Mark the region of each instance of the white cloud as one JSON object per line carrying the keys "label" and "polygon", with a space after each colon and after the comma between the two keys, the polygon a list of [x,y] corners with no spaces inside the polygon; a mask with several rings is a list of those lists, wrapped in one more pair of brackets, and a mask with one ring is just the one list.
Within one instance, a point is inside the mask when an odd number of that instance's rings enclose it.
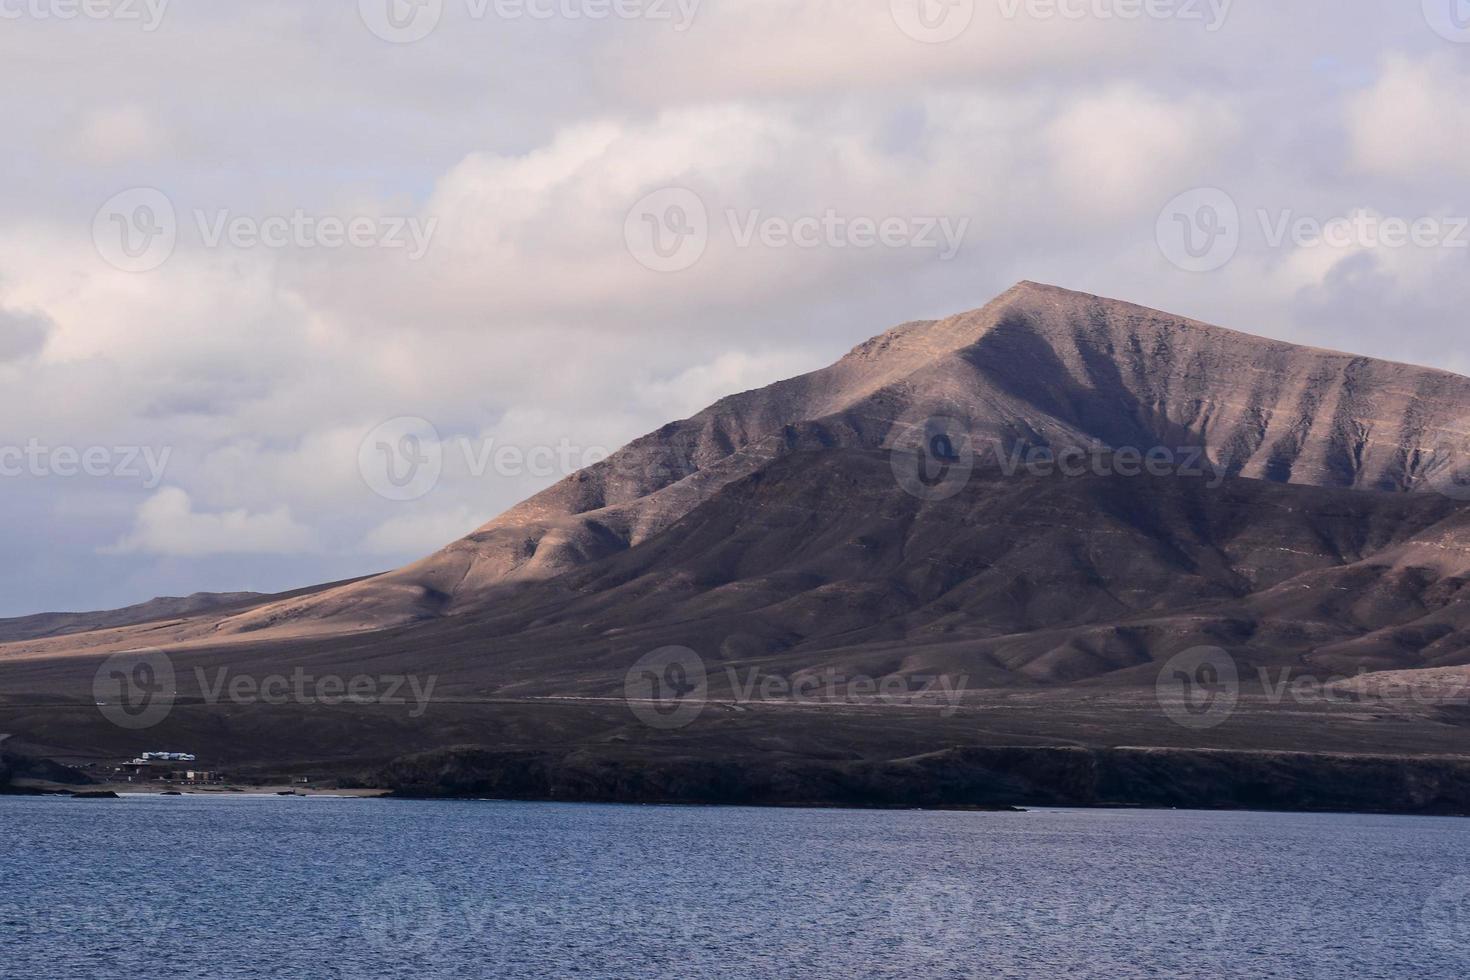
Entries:
{"label": "white cloud", "polygon": [[810,352],[798,351],[777,351],[755,354],[729,350],[708,363],[692,366],[670,379],[645,382],[638,387],[639,398],[649,404],[657,415],[673,420],[693,415],[723,397],[769,384],[774,380],[790,377],[825,366],[821,358]]}
{"label": "white cloud", "polygon": [[138,104],[91,108],[77,121],[72,149],[79,159],[89,164],[106,166],[142,159],[156,158],[170,153],[174,149],[172,137],[152,114]]}
{"label": "white cloud", "polygon": [[1059,192],[1070,206],[1087,215],[1125,216],[1158,204],[1160,188],[1176,187],[1181,190],[1204,183],[1208,170],[1238,133],[1239,125],[1232,108],[1221,98],[1168,99],[1135,85],[1122,85],[1073,101],[1047,128],[1046,135]]}
{"label": "white cloud", "polygon": [[1470,177],[1470,161],[1465,134],[1470,131],[1470,106],[1464,95],[1470,88],[1470,70],[1462,69],[1450,56],[1441,54],[1419,59],[1396,54],[1387,57],[1378,81],[1348,102],[1346,116],[1354,164],[1366,173],[1415,181],[1453,176]]}
{"label": "white cloud", "polygon": [[103,553],[114,554],[141,553],[174,556],[191,556],[258,553],[289,554],[313,551],[317,547],[313,530],[292,520],[289,507],[284,505],[268,513],[252,514],[242,510],[213,513],[195,511],[188,492],[175,487],[164,487],[139,507],[133,530]]}
{"label": "white cloud", "polygon": [[372,528],[365,536],[359,549],[363,554],[393,556],[401,559],[405,556],[423,556],[472,531],[487,520],[486,515],[465,505],[443,510],[429,510],[395,516]]}

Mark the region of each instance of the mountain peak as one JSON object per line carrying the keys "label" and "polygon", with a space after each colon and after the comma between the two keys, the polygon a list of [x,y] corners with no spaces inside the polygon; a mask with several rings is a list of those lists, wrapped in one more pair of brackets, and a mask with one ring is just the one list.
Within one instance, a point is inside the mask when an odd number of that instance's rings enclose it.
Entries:
{"label": "mountain peak", "polygon": [[693,417],[666,425],[516,506],[435,555],[400,570],[286,603],[272,603],[227,622],[226,629],[258,629],[310,619],[316,628],[369,628],[447,613],[507,582],[547,579],[636,547],[666,530],[730,485],[797,453],[847,449],[880,452],[932,416],[952,419],[1007,452],[1018,445],[1198,448],[1203,458],[1230,476],[1284,483],[1397,492],[1418,490],[1458,469],[1469,456],[1470,379],[1431,370],[1273,341],[1108,298],[1024,280],[980,308],[941,319],[909,322],[867,340],[828,368],[722,399]]}

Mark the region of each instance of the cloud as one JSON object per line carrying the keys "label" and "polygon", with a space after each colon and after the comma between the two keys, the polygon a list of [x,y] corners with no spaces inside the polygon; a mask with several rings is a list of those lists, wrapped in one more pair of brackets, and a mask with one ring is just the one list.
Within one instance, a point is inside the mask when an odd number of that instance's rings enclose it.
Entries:
{"label": "cloud", "polygon": [[1065,108],[1047,128],[1046,137],[1060,194],[1070,207],[1088,216],[1131,214],[1156,202],[1159,187],[1183,187],[1201,184],[1207,169],[1236,136],[1240,126],[1229,103],[1219,98],[1168,99],[1135,85],[1121,85],[1079,99]]}
{"label": "cloud", "polygon": [[640,399],[651,405],[656,413],[669,419],[688,417],[726,396],[769,384],[772,380],[795,376],[825,366],[820,358],[804,351],[775,351],[754,354],[729,350],[708,363],[695,365],[666,380],[650,380],[637,388]]}
{"label": "cloud", "polygon": [[51,332],[53,324],[44,314],[15,311],[0,307],[0,363],[18,360],[34,355],[41,350]]}
{"label": "cloud", "polygon": [[395,516],[372,528],[365,536],[358,550],[365,554],[401,557],[405,555],[419,556],[430,553],[473,530],[486,521],[486,516],[466,506],[458,506],[445,511],[431,510]]}
{"label": "cloud", "polygon": [[166,155],[174,149],[172,137],[152,114],[137,104],[91,108],[77,121],[71,149],[79,160],[89,164],[107,166]]}
{"label": "cloud", "polygon": [[1470,155],[1466,151],[1465,133],[1470,130],[1470,107],[1463,95],[1470,87],[1470,73],[1445,54],[1417,59],[1394,53],[1386,58],[1377,82],[1347,102],[1346,117],[1353,162],[1364,173],[1415,181],[1447,177],[1470,178]]}
{"label": "cloud", "polygon": [[[1339,18],[1291,4],[1235,4],[1218,32],[1196,22],[1026,16],[1043,5],[976,3],[974,21],[954,40],[932,45],[903,34],[886,0],[705,2],[686,32],[658,22],[466,19],[464,4],[447,4],[444,27],[418,45],[388,45],[366,31],[354,5],[261,1],[171,13],[154,34],[112,24],[18,21],[0,35],[0,63],[27,65],[29,85],[0,89],[9,149],[0,177],[0,409],[7,432],[53,445],[171,448],[167,492],[121,481],[8,481],[1,502],[27,526],[0,573],[0,597],[17,613],[94,593],[120,605],[119,581],[139,590],[291,586],[378,569],[364,554],[412,558],[504,510],[557,476],[478,468],[485,447],[609,449],[723,396],[822,365],[892,324],[973,308],[1021,277],[1128,298],[1288,339],[1453,364],[1465,355],[1456,255],[1262,248],[1249,238],[1228,267],[1204,277],[1170,267],[1153,238],[1164,201],[1195,185],[1226,187],[1249,216],[1258,206],[1329,218],[1363,208],[1400,216],[1470,212],[1456,140],[1465,75],[1413,5],[1346,0]],[[422,261],[386,250],[205,247],[194,212],[261,218],[300,210],[315,215],[412,216],[441,222]],[[736,241],[730,221],[817,217],[831,210],[841,218],[944,217],[967,223],[959,253],[945,262],[920,247],[777,247]],[[179,214],[178,247],[162,267],[140,275],[106,266],[91,236],[97,206],[139,185],[164,190]],[[365,434],[400,415],[431,419],[447,450],[439,485],[414,505],[384,501],[357,470]],[[696,191],[711,218],[710,243],[694,267],[670,275],[641,267],[623,237],[629,210],[642,195],[672,185]],[[118,555],[101,567],[95,551],[109,541]]]}
{"label": "cloud", "polygon": [[192,556],[254,553],[291,554],[314,551],[317,546],[313,530],[292,520],[289,507],[284,505],[268,513],[252,514],[240,509],[215,514],[195,511],[189,494],[176,487],[165,487],[139,506],[133,530],[110,548],[102,549],[105,554],[141,553],[171,556]]}

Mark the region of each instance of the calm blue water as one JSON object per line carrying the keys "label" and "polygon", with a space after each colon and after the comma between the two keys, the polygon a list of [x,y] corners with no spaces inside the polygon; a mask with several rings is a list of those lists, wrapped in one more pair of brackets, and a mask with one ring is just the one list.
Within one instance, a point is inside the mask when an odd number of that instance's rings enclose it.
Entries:
{"label": "calm blue water", "polygon": [[641,807],[270,798],[137,797],[112,802],[0,797],[0,974],[7,978],[579,977],[603,978],[1134,977],[1462,977],[1470,974],[1470,820],[1191,812],[1047,811],[1013,814]]}

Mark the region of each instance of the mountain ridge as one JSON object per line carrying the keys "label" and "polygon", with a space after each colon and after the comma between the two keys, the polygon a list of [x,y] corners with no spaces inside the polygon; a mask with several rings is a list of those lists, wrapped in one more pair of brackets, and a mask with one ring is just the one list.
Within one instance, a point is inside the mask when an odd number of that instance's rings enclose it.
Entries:
{"label": "mountain ridge", "polygon": [[[1017,446],[1200,446],[1228,474],[1291,483],[1413,492],[1445,472],[1446,459],[1465,460],[1470,428],[1470,379],[1442,371],[1262,338],[1118,301],[1023,280],[983,307],[937,320],[910,321],[863,342],[826,368],[724,398],[687,419],[672,422],[514,506],[456,542],[409,566],[307,599],[254,609],[219,624],[226,633],[290,627],[369,629],[443,615],[496,583],[547,580],[645,541],[725,486],[795,449],[839,447],[891,448],[894,430],[934,416],[952,417],[1007,452]],[[1446,401],[1461,407],[1451,416],[1433,407]]]}

